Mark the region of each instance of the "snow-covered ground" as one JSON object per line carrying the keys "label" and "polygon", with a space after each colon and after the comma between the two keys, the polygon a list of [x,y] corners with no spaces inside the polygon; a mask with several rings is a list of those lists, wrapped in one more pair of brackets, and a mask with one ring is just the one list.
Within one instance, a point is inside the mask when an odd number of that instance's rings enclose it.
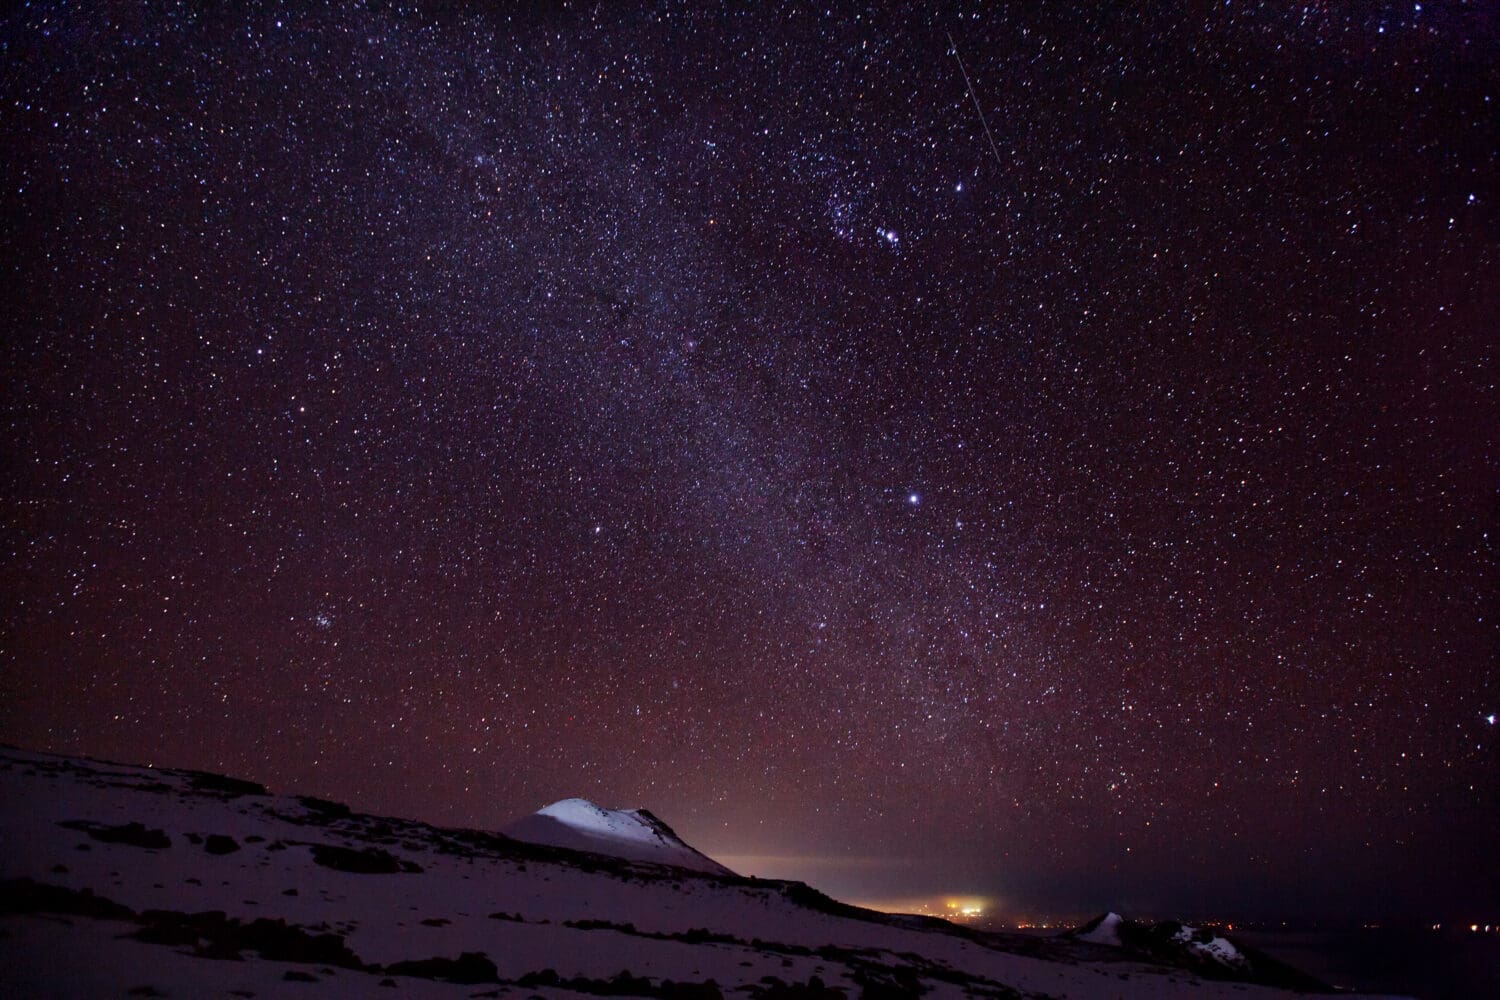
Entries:
{"label": "snow-covered ground", "polygon": [[[641,995],[676,998],[749,997],[949,997],[1265,998],[1290,995],[1261,985],[1205,979],[1183,969],[1143,963],[1115,948],[1071,940],[985,934],[930,919],[888,916],[839,904],[801,885],[587,854],[482,832],[442,829],[411,821],[354,814],[332,802],[266,794],[251,784],[190,772],[117,765],[0,748],[0,994],[25,997],[400,996],[415,997]],[[677,845],[706,862],[646,813],[601,812],[628,843]]]}

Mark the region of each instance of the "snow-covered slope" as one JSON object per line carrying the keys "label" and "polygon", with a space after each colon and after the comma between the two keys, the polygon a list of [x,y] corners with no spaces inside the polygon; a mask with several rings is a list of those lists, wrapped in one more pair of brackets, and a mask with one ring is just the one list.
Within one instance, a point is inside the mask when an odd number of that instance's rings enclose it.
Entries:
{"label": "snow-covered slope", "polygon": [[646,810],[606,809],[582,798],[570,798],[552,804],[503,828],[505,835],[520,841],[590,852],[631,860],[661,864],[720,875],[734,875],[730,870],[697,851],[681,840],[669,826]]}
{"label": "snow-covered slope", "polygon": [[356,997],[649,996],[683,1000],[870,997],[1236,998],[1240,1000],[1289,996],[1264,986],[1221,980],[1086,942],[981,933],[932,919],[888,916],[838,903],[798,883],[740,878],[525,843],[492,833],[438,828],[407,820],[363,815],[323,800],[270,795],[256,784],[201,773],[125,766],[0,748],[0,995],[24,997]]}

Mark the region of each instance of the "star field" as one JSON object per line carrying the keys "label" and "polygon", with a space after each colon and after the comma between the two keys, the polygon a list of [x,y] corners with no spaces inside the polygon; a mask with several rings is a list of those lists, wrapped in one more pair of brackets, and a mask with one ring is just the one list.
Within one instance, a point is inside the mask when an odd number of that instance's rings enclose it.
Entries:
{"label": "star field", "polygon": [[1231,3],[1158,13],[1048,3],[920,9],[588,5],[515,13],[432,4],[24,5],[0,24],[0,247],[5,309],[0,739],[42,749],[220,770],[401,815],[490,828],[566,795],[651,808],[709,854],[764,857],[848,898],[932,890],[987,895],[1018,912],[1136,906],[1173,914],[1486,915],[1498,904],[1494,585],[1497,14],[1488,3]]}

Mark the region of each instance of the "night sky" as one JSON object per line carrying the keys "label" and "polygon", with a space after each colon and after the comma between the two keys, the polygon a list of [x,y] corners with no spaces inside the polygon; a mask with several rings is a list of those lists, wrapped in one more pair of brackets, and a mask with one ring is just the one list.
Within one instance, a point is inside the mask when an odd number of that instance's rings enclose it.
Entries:
{"label": "night sky", "polygon": [[1495,919],[1500,901],[1495,515],[1500,13],[1491,3],[1230,3],[1143,5],[1012,3],[950,8],[587,4],[504,13],[485,6],[92,4],[29,4],[0,20],[0,270],[4,528],[0,543],[0,739],[36,749],[227,772],[380,812],[490,829],[565,795],[653,809],[698,847],[745,871],[798,876],[852,900],[964,892],[1011,916],[1117,910],[1165,916]]}

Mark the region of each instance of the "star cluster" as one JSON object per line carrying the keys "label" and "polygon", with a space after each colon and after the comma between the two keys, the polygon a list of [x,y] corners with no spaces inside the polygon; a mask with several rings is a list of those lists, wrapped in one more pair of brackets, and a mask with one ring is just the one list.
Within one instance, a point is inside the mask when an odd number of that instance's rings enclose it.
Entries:
{"label": "star cluster", "polygon": [[1462,914],[1496,900],[1493,580],[1498,24],[1487,4],[1225,3],[1167,12],[1092,4],[969,5],[954,9],[571,5],[524,13],[424,4],[27,4],[0,26],[0,250],[5,286],[1,738],[45,749],[220,770],[432,821],[492,826],[565,795],[650,806],[698,846],[855,896],[968,891],[1036,910],[1130,905],[1167,912]]}

